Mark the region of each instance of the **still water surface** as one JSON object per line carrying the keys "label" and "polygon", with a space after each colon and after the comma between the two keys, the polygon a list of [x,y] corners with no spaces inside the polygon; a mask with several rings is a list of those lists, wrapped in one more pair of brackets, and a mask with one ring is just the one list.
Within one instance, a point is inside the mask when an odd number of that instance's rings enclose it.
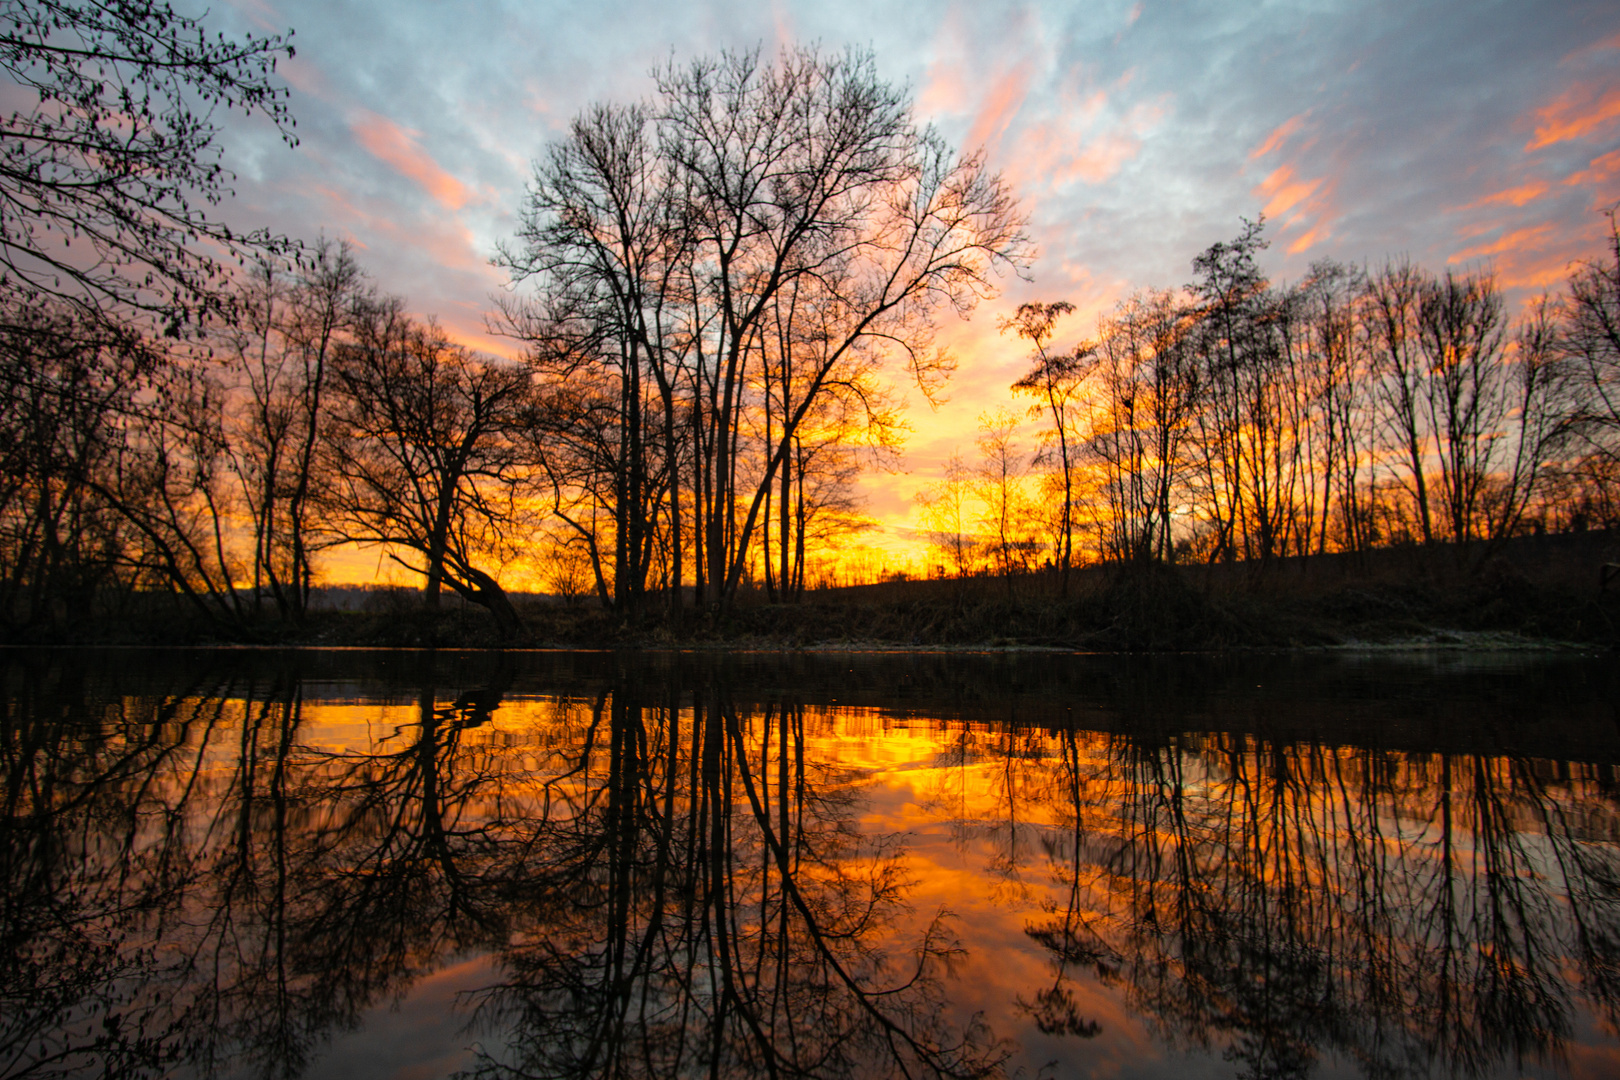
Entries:
{"label": "still water surface", "polygon": [[1128,657],[964,654],[712,655],[17,651],[0,655],[0,861],[0,1076],[335,1077],[1020,1076],[1197,1077],[1616,1076],[1620,1074],[1620,675],[1611,657]]}

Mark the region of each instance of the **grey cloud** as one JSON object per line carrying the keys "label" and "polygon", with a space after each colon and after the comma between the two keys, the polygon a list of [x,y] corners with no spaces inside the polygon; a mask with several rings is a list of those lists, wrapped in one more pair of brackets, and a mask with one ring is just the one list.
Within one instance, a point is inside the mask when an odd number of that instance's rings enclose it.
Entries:
{"label": "grey cloud", "polygon": [[[418,310],[472,312],[499,280],[477,264],[509,230],[531,159],[589,101],[645,96],[652,66],[722,48],[772,47],[781,33],[830,49],[871,45],[884,74],[926,95],[933,77],[958,79],[962,93],[936,117],[949,137],[965,140],[1000,79],[1016,71],[1027,91],[992,153],[1008,171],[1054,148],[1033,145],[1038,133],[1095,145],[1109,137],[1135,141],[1107,178],[1036,178],[1028,185],[1033,228],[1045,254],[1033,286],[1015,285],[1007,298],[1184,281],[1191,256],[1265,206],[1264,178],[1285,164],[1304,182],[1318,180],[1318,207],[1292,228],[1276,230],[1269,264],[1281,276],[1296,276],[1323,254],[1358,261],[1401,251],[1433,266],[1506,230],[1538,227],[1573,244],[1598,230],[1591,189],[1561,184],[1608,144],[1588,139],[1526,155],[1524,118],[1578,76],[1561,59],[1620,30],[1620,16],[1607,4],[1174,4],[1145,2],[1133,21],[1131,3],[959,4],[942,9],[892,2],[666,4],[283,2],[221,11],[233,30],[266,11],[297,30],[293,79],[302,150],[286,151],[265,128],[231,119],[227,156],[241,177],[229,220],[310,236],[319,228],[357,237],[382,287],[405,293]],[[372,113],[413,134],[410,145],[470,192],[464,204],[448,208],[421,181],[367,149],[354,126]],[[1548,193],[1527,206],[1459,210],[1494,192],[1540,176]],[[1291,140],[1259,161],[1249,156],[1279,124],[1307,113]],[[1099,116],[1079,125],[1067,94],[1100,92],[1107,99]],[[1292,256],[1285,249],[1318,223],[1327,237]],[[458,242],[461,261],[446,266],[446,245]]]}

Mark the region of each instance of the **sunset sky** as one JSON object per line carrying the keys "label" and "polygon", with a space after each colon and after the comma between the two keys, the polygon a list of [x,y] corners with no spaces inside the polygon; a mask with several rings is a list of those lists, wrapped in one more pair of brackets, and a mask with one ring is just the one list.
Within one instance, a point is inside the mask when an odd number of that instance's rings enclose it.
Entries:
{"label": "sunset sky", "polygon": [[1068,340],[1084,335],[1097,314],[1135,288],[1184,284],[1197,251],[1240,230],[1240,216],[1267,215],[1272,246],[1263,263],[1276,279],[1295,279],[1324,256],[1362,263],[1404,254],[1429,267],[1492,264],[1514,303],[1563,279],[1571,260],[1598,254],[1605,226],[1599,211],[1620,199],[1620,7],[1611,2],[1170,4],[1149,2],[895,3],[886,0],[722,3],[378,2],[371,0],[226,0],[209,25],[225,31],[295,32],[296,59],[283,64],[302,146],[289,151],[266,124],[226,117],[225,162],[237,172],[236,198],[219,212],[228,223],[352,240],[374,281],[473,346],[510,353],[512,344],[487,336],[482,320],[504,278],[487,260],[511,232],[532,159],[590,102],[648,97],[651,67],[722,50],[816,42],[826,51],[870,46],[884,78],[912,87],[918,119],[933,122],[960,147],[983,147],[1021,196],[1039,252],[1030,282],[1007,279],[1002,297],[943,329],[961,364],[944,407],[931,412],[913,391],[906,473],[867,479],[868,506],[901,545],[912,516],[911,495],[954,449],[970,453],[978,413],[1011,402],[1006,389],[1027,360],[1020,342],[996,335],[996,319],[1024,300],[1070,299],[1081,309],[1059,332]]}

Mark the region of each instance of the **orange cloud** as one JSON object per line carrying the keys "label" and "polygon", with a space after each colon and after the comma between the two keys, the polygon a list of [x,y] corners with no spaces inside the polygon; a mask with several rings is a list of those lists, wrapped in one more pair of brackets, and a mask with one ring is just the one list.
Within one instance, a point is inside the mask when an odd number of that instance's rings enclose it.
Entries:
{"label": "orange cloud", "polygon": [[1324,221],[1319,221],[1291,243],[1286,250],[1288,254],[1297,254],[1308,249],[1320,241],[1328,238],[1331,234],[1331,223]]}
{"label": "orange cloud", "polygon": [[1249,155],[1251,160],[1256,160],[1269,154],[1280,147],[1302,124],[1309,113],[1309,109],[1307,112],[1299,114],[1289,119],[1274,129],[1265,141]]}
{"label": "orange cloud", "polygon": [[1599,52],[1620,49],[1620,32],[1607,38],[1586,45],[1566,55],[1561,62],[1581,61],[1593,54]]}
{"label": "orange cloud", "polygon": [[1548,189],[1547,183],[1537,180],[1488,195],[1457,209],[1462,210],[1469,210],[1496,205],[1521,207],[1544,194]]}
{"label": "orange cloud", "polygon": [[1493,241],[1459,251],[1448,258],[1449,265],[1504,253],[1541,248],[1552,236],[1553,228],[1552,224],[1542,224],[1518,229],[1505,233]]}
{"label": "orange cloud", "polygon": [[1571,175],[1563,181],[1567,185],[1590,184],[1599,184],[1620,177],[1620,148],[1591,160],[1587,169]]}
{"label": "orange cloud", "polygon": [[1028,65],[1020,64],[1012,68],[998,81],[981,108],[968,137],[967,144],[970,148],[985,146],[1003,134],[1021,107],[1027,93],[1029,81]]}
{"label": "orange cloud", "polygon": [[468,188],[445,171],[414,142],[418,133],[404,129],[389,119],[374,113],[364,112],[360,119],[351,124],[351,130],[361,144],[376,157],[418,183],[439,203],[452,211],[459,210],[468,200]]}
{"label": "orange cloud", "polygon": [[[1332,197],[1335,184],[1329,177],[1300,178],[1294,164],[1284,163],[1273,170],[1253,189],[1255,194],[1266,200],[1262,212],[1265,217],[1276,219],[1286,217],[1281,223],[1281,231],[1299,228],[1304,230],[1290,242],[1286,252],[1293,255],[1306,250],[1331,236],[1334,217]],[[1267,143],[1281,142],[1286,133],[1280,139],[1275,131]],[[1285,123],[1278,131],[1289,126]]]}
{"label": "orange cloud", "polygon": [[1603,84],[1594,82],[1573,85],[1550,104],[1536,111],[1534,133],[1524,150],[1533,151],[1558,143],[1588,136],[1620,117],[1620,83]]}
{"label": "orange cloud", "polygon": [[1269,198],[1262,211],[1264,215],[1274,218],[1284,214],[1316,193],[1323,183],[1322,179],[1306,180],[1297,179],[1293,166],[1285,164],[1277,168],[1260,183],[1258,190]]}

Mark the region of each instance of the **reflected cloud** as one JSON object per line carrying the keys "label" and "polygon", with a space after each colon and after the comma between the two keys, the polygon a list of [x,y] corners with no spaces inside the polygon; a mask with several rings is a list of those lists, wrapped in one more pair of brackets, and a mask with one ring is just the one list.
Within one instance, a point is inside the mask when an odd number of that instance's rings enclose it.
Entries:
{"label": "reflected cloud", "polygon": [[460,1001],[449,1048],[422,1050],[463,1076],[999,1076],[1055,1059],[1072,1071],[1129,1059],[1177,1076],[1186,1059],[1152,1060],[1158,1047],[1236,1063],[1258,1075],[1306,1075],[1330,1054],[1373,1077],[1475,1074],[1613,1056],[1620,1001],[1620,777],[1607,669],[1565,661],[1540,667],[1493,658],[1357,663],[1327,659],[897,656],[309,654],[164,657],[28,655],[0,665],[7,723],[0,735],[0,1002],[6,1074],[295,1075],[322,1064],[337,1033],[360,1061],[381,1010]]}

